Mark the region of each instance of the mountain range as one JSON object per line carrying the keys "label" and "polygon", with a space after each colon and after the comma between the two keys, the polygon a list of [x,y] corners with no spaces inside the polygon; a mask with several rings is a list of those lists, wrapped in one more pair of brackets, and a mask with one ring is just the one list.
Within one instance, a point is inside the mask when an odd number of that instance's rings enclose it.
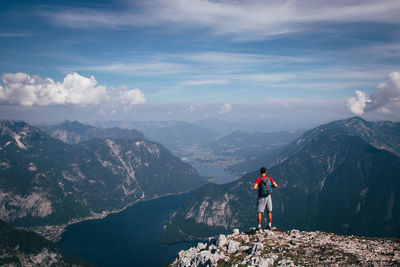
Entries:
{"label": "mountain range", "polygon": [[[147,140],[140,134],[124,135],[120,138],[109,138],[100,130],[94,130],[73,122],[75,139],[65,134],[66,140],[84,140],[76,132],[88,133],[87,128],[105,138],[95,138],[75,144],[68,144],[52,137],[41,130],[24,122],[4,120],[0,122],[0,218],[14,226],[33,227],[45,234],[48,232],[50,238],[57,237],[67,224],[89,218],[99,218],[122,209],[140,200],[153,199],[164,195],[181,193],[196,188],[205,182],[190,165],[182,161],[159,144]],[[83,131],[76,130],[81,126]]]}
{"label": "mountain range", "polygon": [[290,156],[294,154],[308,144],[314,139],[317,139],[320,134],[325,131],[329,132],[334,131],[350,136],[355,136],[359,137],[369,144],[379,149],[383,149],[393,153],[398,156],[400,156],[400,124],[389,121],[370,122],[358,117],[354,117],[348,119],[331,122],[317,127],[308,131],[294,142],[288,146],[284,146],[274,151],[265,151],[256,157],[236,165],[231,168],[234,170],[240,170],[245,169],[252,170],[256,170],[259,165],[273,166],[285,160]]}
{"label": "mountain range", "polygon": [[147,138],[160,143],[169,149],[180,158],[194,167],[203,176],[217,183],[225,183],[235,180],[247,171],[248,164],[240,164],[258,158],[258,155],[267,151],[271,152],[291,142],[301,135],[305,131],[301,130],[274,132],[251,132],[256,127],[248,127],[246,131],[233,130],[244,127],[239,123],[230,122],[215,120],[207,120],[193,123],[178,121],[138,121],[126,122],[114,121],[98,123],[96,125],[104,127],[117,126],[125,127],[131,129],[137,129],[144,133]]}
{"label": "mountain range", "polygon": [[[322,125],[307,132],[295,141],[278,152],[273,166],[268,169],[268,175],[274,178],[280,187],[272,191],[273,205],[273,224],[282,229],[318,230],[346,234],[386,237],[397,236],[397,230],[400,226],[400,158],[397,153],[400,142],[400,123],[386,122],[368,122],[360,118],[356,117]],[[160,240],[167,241],[175,241],[210,236],[236,228],[247,229],[256,224],[256,192],[252,190],[252,186],[259,173],[254,171],[231,183],[222,185],[208,184],[199,189],[181,208],[173,213]]]}
{"label": "mountain range", "polygon": [[191,123],[180,121],[134,121],[127,123],[128,122],[122,123],[113,122],[107,123],[97,123],[98,126],[108,127],[111,125],[122,125],[127,128],[131,129],[135,129],[143,133],[148,139],[162,144],[173,152],[178,152],[186,147],[191,147],[211,141],[221,135],[216,131]]}
{"label": "mountain range", "polygon": [[77,121],[69,122],[71,121],[66,121],[62,123],[57,125],[45,126],[40,127],[40,129],[47,133],[50,136],[58,139],[66,143],[71,144],[75,144],[90,140],[90,139],[97,138],[102,139],[107,138],[126,139],[130,139],[145,140],[146,138],[142,133],[134,129],[130,129],[130,130],[117,127],[107,128],[101,128],[83,124]]}

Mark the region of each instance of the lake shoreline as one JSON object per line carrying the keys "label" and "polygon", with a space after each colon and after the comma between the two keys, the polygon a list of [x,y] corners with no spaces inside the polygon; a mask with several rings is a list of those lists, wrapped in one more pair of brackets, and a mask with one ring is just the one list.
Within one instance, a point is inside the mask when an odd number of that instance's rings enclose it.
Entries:
{"label": "lake shoreline", "polygon": [[77,218],[73,219],[66,224],[56,225],[49,225],[29,227],[15,227],[15,228],[24,230],[33,231],[39,234],[48,240],[57,243],[61,240],[62,235],[66,230],[70,226],[79,223],[92,220],[98,220],[103,219],[110,215],[120,213],[131,207],[140,203],[154,200],[170,196],[177,196],[189,193],[194,191],[198,189],[198,188],[190,190],[176,193],[168,193],[160,196],[156,196],[151,198],[145,198],[139,199],[124,206],[123,208],[110,211],[104,211],[100,213],[94,213],[90,216],[82,218]]}
{"label": "lake shoreline", "polygon": [[[100,220],[90,220],[77,224],[71,225],[63,234],[60,240],[57,244],[61,250],[69,255],[81,258],[96,265],[103,267],[114,266],[163,266],[173,261],[177,256],[180,250],[188,249],[190,247],[197,244],[197,242],[179,242],[171,244],[162,243],[157,240],[158,236],[163,232],[165,224],[173,211],[189,198],[192,194],[189,192],[186,194],[175,194],[157,198],[147,201],[141,201],[122,212],[114,214]],[[157,251],[157,257],[154,257],[154,251]]]}

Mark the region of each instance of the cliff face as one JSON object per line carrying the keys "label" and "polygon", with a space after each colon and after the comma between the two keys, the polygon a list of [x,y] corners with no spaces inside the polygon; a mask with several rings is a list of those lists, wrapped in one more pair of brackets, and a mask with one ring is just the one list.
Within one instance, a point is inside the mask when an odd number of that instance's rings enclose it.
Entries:
{"label": "cliff face", "polygon": [[183,267],[196,266],[317,266],[343,266],[347,265],[358,266],[400,266],[400,240],[362,238],[354,236],[342,236],[334,234],[321,232],[304,232],[296,230],[282,232],[275,228],[271,231],[265,230],[256,231],[252,229],[245,233],[241,233],[236,228],[232,235],[220,235],[209,239],[208,243],[198,243],[197,247],[193,247],[188,250],[179,252],[178,256],[171,266]]}

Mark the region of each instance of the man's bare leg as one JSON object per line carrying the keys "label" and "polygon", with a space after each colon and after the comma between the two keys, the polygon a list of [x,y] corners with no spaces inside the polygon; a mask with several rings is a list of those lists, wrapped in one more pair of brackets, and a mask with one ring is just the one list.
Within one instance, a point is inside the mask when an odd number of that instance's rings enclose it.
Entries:
{"label": "man's bare leg", "polygon": [[257,229],[261,229],[262,214],[261,212],[258,212],[257,221],[258,221],[258,225]]}
{"label": "man's bare leg", "polygon": [[268,212],[268,217],[269,223],[268,225],[269,227],[268,226],[269,230],[272,226],[272,212]]}

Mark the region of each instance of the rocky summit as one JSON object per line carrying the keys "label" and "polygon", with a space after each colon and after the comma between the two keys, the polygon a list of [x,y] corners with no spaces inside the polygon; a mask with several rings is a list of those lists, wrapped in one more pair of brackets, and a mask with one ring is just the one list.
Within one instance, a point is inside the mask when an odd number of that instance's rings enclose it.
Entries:
{"label": "rocky summit", "polygon": [[233,233],[227,236],[221,235],[208,239],[208,243],[198,243],[197,247],[193,247],[188,250],[179,252],[178,256],[171,266],[187,267],[202,266],[304,266],[400,266],[400,241],[395,239],[369,238],[353,236],[343,236],[331,233],[319,232],[309,232],[294,230],[283,232],[275,228],[271,230],[257,230],[253,228],[245,233],[240,233],[238,229],[234,229]]}

